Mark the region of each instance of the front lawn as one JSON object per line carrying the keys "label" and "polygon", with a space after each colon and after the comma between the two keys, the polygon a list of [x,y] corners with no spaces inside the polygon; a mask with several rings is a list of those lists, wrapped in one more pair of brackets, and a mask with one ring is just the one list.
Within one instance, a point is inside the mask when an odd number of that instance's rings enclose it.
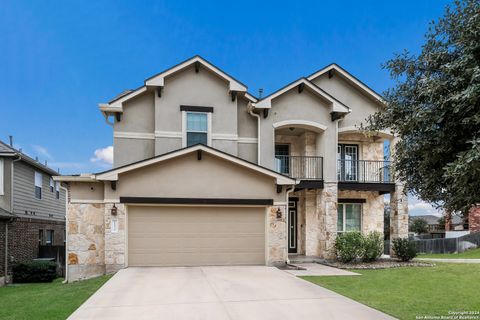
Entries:
{"label": "front lawn", "polygon": [[340,276],[328,277],[301,277],[307,280],[391,315],[400,319],[414,319],[418,316],[448,316],[448,311],[475,311],[480,312],[480,297],[478,293],[480,286],[480,266],[476,264],[448,264],[444,263],[431,267],[419,267],[373,270],[351,270],[363,275],[355,277]]}
{"label": "front lawn", "polygon": [[11,285],[0,288],[0,318],[5,320],[10,319],[65,319],[105,283],[111,276],[102,276],[96,278],[68,284],[62,284],[62,279],[57,279],[50,283],[20,284]]}
{"label": "front lawn", "polygon": [[447,254],[420,254],[416,257],[419,258],[432,258],[453,259],[480,259],[480,248],[476,248],[478,249],[474,249],[468,250],[464,252],[456,254],[457,253]]}

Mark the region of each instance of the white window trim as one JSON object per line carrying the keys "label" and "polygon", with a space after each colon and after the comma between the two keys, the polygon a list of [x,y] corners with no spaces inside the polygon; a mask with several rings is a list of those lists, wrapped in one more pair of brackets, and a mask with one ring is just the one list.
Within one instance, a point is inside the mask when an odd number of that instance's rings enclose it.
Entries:
{"label": "white window trim", "polygon": [[4,159],[2,158],[0,158],[0,195],[4,195],[4,176],[5,178],[4,169]]}
{"label": "white window trim", "polygon": [[50,191],[53,192],[55,191],[55,183],[52,177],[50,177],[49,180],[50,187]]}
{"label": "white window trim", "polygon": [[207,145],[211,147],[212,145],[212,112],[207,112],[185,111],[181,111],[182,113],[182,148],[185,148],[187,145],[187,113],[196,113],[207,114]]}
{"label": "white window trim", "polygon": [[[343,223],[342,230],[337,230],[337,233],[343,233],[348,232],[350,231],[346,231],[346,206],[344,206],[350,204],[353,205],[360,205],[361,210],[360,211],[360,228],[359,232],[362,232],[363,228],[363,216],[364,204],[362,203],[356,203],[344,202],[340,202],[342,203],[338,203],[343,205],[343,213],[342,211],[343,219]],[[337,219],[338,217],[338,211],[337,213]]]}

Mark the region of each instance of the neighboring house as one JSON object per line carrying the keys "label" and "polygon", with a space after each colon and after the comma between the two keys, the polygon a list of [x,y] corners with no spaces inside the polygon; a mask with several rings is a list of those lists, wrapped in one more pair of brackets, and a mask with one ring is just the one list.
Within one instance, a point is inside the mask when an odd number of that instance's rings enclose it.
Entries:
{"label": "neighboring house", "polygon": [[427,230],[428,232],[441,231],[445,231],[445,227],[444,223],[443,225],[440,224],[441,220],[440,219],[441,217],[433,215],[419,215],[415,216],[411,216],[410,219],[410,223],[418,219],[422,219],[426,221],[427,223]]}
{"label": "neighboring house", "polygon": [[284,264],[291,254],[330,258],[334,256],[333,247],[337,233],[354,230],[383,232],[384,218],[384,194],[391,193],[391,237],[404,237],[408,235],[407,199],[401,183],[394,182],[389,161],[384,160],[384,140],[396,141],[390,132],[362,133],[358,127],[369,115],[384,107],[382,97],[336,64],[330,65],[305,78],[301,78],[263,98],[257,98],[248,93],[245,85],[199,56],[196,56],[146,80],[138,89],[127,91],[99,108],[107,122],[113,126],[114,152],[113,169],[99,173],[55,178],[69,183],[70,199],[67,216],[68,278],[72,280],[89,277],[131,266],[182,266],[207,265]]}
{"label": "neighboring house", "polygon": [[0,284],[5,283],[5,269],[10,274],[12,265],[18,262],[27,262],[39,257],[39,246],[48,245],[64,245],[65,231],[66,191],[61,187],[59,182],[55,182],[52,177],[58,173],[10,146],[0,141]]}

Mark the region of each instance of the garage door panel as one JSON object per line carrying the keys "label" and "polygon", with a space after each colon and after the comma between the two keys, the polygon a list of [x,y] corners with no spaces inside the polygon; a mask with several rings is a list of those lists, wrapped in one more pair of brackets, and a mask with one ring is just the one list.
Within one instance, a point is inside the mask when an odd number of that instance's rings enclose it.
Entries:
{"label": "garage door panel", "polygon": [[128,257],[130,266],[160,266],[205,265],[265,264],[265,209],[248,207],[241,208],[233,207],[129,207],[128,212],[128,244],[129,250]]}

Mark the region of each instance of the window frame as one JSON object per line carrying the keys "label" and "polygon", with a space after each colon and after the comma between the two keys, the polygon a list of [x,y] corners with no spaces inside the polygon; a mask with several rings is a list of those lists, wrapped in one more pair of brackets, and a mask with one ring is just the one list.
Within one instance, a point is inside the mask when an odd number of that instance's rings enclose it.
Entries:
{"label": "window frame", "polygon": [[[52,246],[53,246],[54,242],[54,230],[50,229],[47,229],[45,233],[45,245]],[[49,235],[51,235],[51,239],[49,239]]]}
{"label": "window frame", "polygon": [[[43,174],[39,171],[34,171],[34,180],[35,194],[35,198],[41,200],[42,198],[43,177]],[[39,177],[39,184],[37,184],[37,177]]]}
{"label": "window frame", "polygon": [[60,199],[60,182],[56,181],[55,184],[55,193],[56,199]]}
{"label": "window frame", "polygon": [[[363,212],[364,208],[363,203],[357,202],[341,202],[336,204],[338,206],[342,205],[343,207],[342,213],[343,221],[342,226],[342,230],[338,230],[338,207],[337,210],[337,233],[342,233],[355,231],[362,232],[363,228]],[[359,230],[346,230],[346,205],[359,205],[360,207],[360,217]]]}
{"label": "window frame", "polygon": [[55,184],[53,178],[51,177],[49,178],[50,192],[54,192],[55,188]]}
{"label": "window frame", "polygon": [[[182,146],[183,148],[187,147],[187,133],[190,132],[196,132],[194,131],[188,131],[187,128],[187,120],[188,114],[192,113],[202,114],[206,114],[207,118],[207,146],[211,146],[212,144],[212,136],[211,132],[212,122],[212,112],[202,111],[192,111],[182,110]],[[198,133],[204,133],[206,132],[202,132],[198,131]]]}

